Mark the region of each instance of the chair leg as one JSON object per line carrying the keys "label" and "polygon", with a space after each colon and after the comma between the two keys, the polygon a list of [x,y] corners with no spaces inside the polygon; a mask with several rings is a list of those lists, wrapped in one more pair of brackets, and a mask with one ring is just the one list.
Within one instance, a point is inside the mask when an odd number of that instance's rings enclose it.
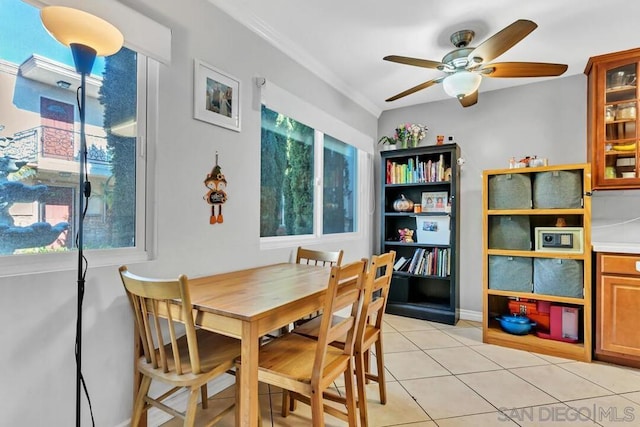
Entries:
{"label": "chair leg", "polygon": [[357,406],[360,416],[360,425],[364,427],[368,425],[367,418],[368,420],[367,408],[366,385],[366,377],[364,367],[364,357],[362,353],[358,352],[355,355],[355,365],[357,392]]}
{"label": "chair leg", "polygon": [[207,409],[208,407],[208,393],[207,384],[204,384],[201,388],[201,403],[202,409]]}
{"label": "chair leg", "polygon": [[324,418],[323,393],[316,389],[315,392],[312,392],[310,398],[312,422],[313,427],[325,427]]}
{"label": "chair leg", "polygon": [[146,376],[142,375],[142,379],[135,401],[131,421],[131,425],[138,427],[140,419],[142,415],[145,403],[145,398],[147,394],[150,387],[151,382],[151,378]]}
{"label": "chair leg", "polygon": [[184,427],[190,427],[194,426],[197,407],[197,403],[199,395],[200,389],[198,388],[191,388],[189,392],[189,396],[185,412]]}
{"label": "chair leg", "polygon": [[[364,369],[366,373],[370,372],[370,360],[371,358],[370,349],[366,349],[363,354],[364,360]],[[366,382],[366,384],[369,384],[369,380],[367,377]]]}
{"label": "chair leg", "polygon": [[[357,412],[353,373],[354,369],[351,357],[348,362],[348,366],[344,373],[345,387],[345,400],[347,411],[348,423],[349,427],[357,427],[357,419],[356,410]],[[360,401],[360,405],[362,408],[366,408],[366,400],[362,400],[364,396],[359,396]],[[321,411],[322,409],[322,399],[321,401]],[[367,425],[365,422],[363,426]]]}
{"label": "chair leg", "polygon": [[386,379],[384,363],[384,356],[382,340],[378,339],[375,344],[376,348],[377,374],[377,379],[379,388],[380,400],[381,404],[386,404],[387,400],[386,391]]}

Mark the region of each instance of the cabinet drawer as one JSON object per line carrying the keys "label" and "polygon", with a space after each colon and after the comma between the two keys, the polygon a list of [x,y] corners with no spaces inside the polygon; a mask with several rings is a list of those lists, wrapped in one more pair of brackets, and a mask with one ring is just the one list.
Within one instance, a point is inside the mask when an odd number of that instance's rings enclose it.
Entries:
{"label": "cabinet drawer", "polygon": [[601,257],[601,273],[633,275],[640,277],[640,255],[621,255],[603,254]]}

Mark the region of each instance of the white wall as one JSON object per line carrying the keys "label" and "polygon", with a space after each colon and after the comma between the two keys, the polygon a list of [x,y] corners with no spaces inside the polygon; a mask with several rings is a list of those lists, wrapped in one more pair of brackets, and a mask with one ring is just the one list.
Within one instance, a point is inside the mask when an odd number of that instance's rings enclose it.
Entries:
{"label": "white wall", "polygon": [[[259,247],[260,110],[252,108],[253,87],[251,77],[261,76],[336,117],[375,140],[377,133],[377,119],[204,0],[131,0],[124,3],[172,29],[172,65],[160,67],[160,118],[156,151],[156,170],[157,260],[129,266],[136,273],[172,277],[182,273],[194,276],[289,260],[291,248],[263,251]],[[0,426],[69,426],[75,423],[75,381],[74,342],[76,311],[76,271],[65,271],[0,279],[0,363],[1,368],[0,395]],[[131,409],[133,322],[117,273],[117,266],[97,268],[89,264],[84,307],[83,372],[90,392],[97,426],[119,426],[129,418]],[[241,82],[242,132],[237,133],[193,119],[193,58],[198,58],[238,78]],[[214,165],[216,150],[228,183],[223,224],[208,225],[210,206],[202,199],[206,191],[203,181]],[[373,237],[368,230],[361,238],[319,246],[326,248],[343,247],[346,262],[371,254]],[[87,404],[82,407],[82,425],[91,425]]]}
{"label": "white wall", "polygon": [[[466,161],[461,173],[460,288],[460,306],[462,310],[482,312],[482,170],[507,168],[509,159],[513,156],[517,159],[529,155],[548,158],[551,164],[586,163],[586,76],[578,75],[563,78],[543,80],[534,84],[480,94],[479,101],[475,106],[463,108],[453,99],[383,112],[379,120],[378,129],[379,135],[391,135],[396,125],[405,122],[423,123],[429,127],[427,138],[422,144],[433,145],[437,135],[453,135],[461,148],[462,156]],[[607,191],[594,194],[592,201],[594,224],[594,238],[607,234],[609,241],[629,241],[629,229],[633,228],[635,237],[640,236],[638,226],[634,223],[608,228],[597,228],[601,224],[613,224],[637,217],[640,210],[640,198],[637,191]],[[380,182],[378,165],[377,175],[378,187]],[[427,90],[443,90],[437,86]]]}

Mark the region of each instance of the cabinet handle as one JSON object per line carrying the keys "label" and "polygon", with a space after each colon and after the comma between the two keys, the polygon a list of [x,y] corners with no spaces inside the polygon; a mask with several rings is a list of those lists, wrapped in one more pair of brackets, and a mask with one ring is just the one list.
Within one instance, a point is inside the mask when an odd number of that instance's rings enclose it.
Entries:
{"label": "cabinet handle", "polygon": [[636,261],[635,265],[636,271],[640,272],[640,261]]}

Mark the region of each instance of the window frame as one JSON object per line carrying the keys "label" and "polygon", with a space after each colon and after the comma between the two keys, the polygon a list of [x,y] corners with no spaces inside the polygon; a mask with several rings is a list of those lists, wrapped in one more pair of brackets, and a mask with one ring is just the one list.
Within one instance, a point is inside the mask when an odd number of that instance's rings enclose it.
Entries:
{"label": "window frame", "polygon": [[[136,220],[135,243],[133,247],[94,250],[84,249],[83,253],[91,268],[147,261],[153,258],[156,251],[154,235],[155,225],[155,216],[150,208],[153,202],[152,197],[156,191],[151,178],[154,170],[155,146],[149,142],[157,139],[158,131],[159,62],[137,51],[137,130],[136,147]],[[17,254],[0,256],[0,277],[34,274],[60,271],[77,270],[78,254],[76,247],[68,251],[37,254]],[[74,241],[76,236],[70,236]]]}
{"label": "window frame", "polygon": [[[293,247],[302,245],[341,242],[346,240],[355,241],[363,238],[369,214],[367,195],[373,198],[372,188],[366,184],[370,178],[368,171],[371,167],[371,155],[368,151],[372,147],[373,139],[305,101],[269,82],[265,94],[261,94],[262,100],[261,104],[270,109],[302,123],[314,129],[314,221],[313,234],[259,237],[260,249],[263,250]],[[357,190],[356,225],[355,230],[351,232],[323,234],[323,184],[324,138],[325,134],[337,139],[346,144],[356,149],[357,180],[356,185]]]}

